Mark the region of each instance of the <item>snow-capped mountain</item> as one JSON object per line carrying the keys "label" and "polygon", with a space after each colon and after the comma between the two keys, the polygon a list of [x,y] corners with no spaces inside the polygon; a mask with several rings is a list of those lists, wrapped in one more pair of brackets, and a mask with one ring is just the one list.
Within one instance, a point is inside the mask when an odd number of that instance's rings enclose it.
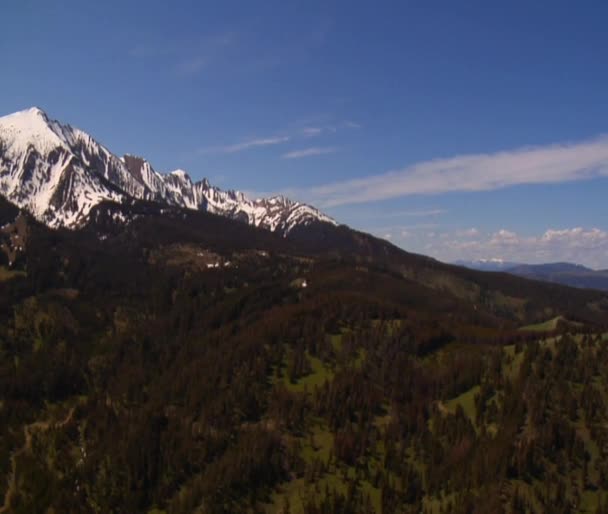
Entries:
{"label": "snow-capped mountain", "polygon": [[252,200],[239,191],[224,191],[209,184],[206,179],[194,183],[185,171],[177,170],[167,173],[159,173],[143,158],[130,155],[119,158],[83,131],[50,119],[41,109],[33,108],[0,118],[0,194],[16,205],[29,211],[38,219],[52,227],[76,228],[85,223],[92,207],[105,200],[121,203],[130,198],[156,201],[170,205],[202,210],[240,220],[256,226],[286,234],[295,227],[319,221],[337,224],[332,219],[310,206],[281,196]]}

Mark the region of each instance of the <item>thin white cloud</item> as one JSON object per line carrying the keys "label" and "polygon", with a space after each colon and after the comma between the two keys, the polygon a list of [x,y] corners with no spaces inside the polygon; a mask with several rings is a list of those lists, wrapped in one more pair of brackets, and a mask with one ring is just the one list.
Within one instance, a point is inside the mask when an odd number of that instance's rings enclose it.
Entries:
{"label": "thin white cloud", "polygon": [[337,151],[337,147],[312,147],[310,148],[302,149],[289,152],[282,155],[282,158],[287,159],[296,159],[314,156],[318,156],[323,155],[334,153]]}
{"label": "thin white cloud", "polygon": [[394,216],[399,216],[420,217],[426,217],[437,216],[448,212],[444,209],[429,209],[427,210],[405,211],[398,211],[391,214]]}
{"label": "thin white cloud", "polygon": [[332,115],[325,114],[321,115],[311,116],[299,120],[291,124],[291,127],[296,130],[299,134],[305,137],[315,137],[323,135],[329,135],[334,134],[340,131],[356,129],[361,129],[363,125],[352,120],[343,120],[337,119]]}
{"label": "thin white cloud", "polygon": [[204,148],[200,149],[198,153],[203,154],[217,153],[222,154],[232,154],[252,149],[258,147],[276,145],[288,142],[291,138],[288,136],[276,136],[272,137],[251,139],[230,145]]}
{"label": "thin white cloud", "polygon": [[490,154],[472,154],[421,162],[402,169],[368,177],[326,184],[301,192],[312,202],[324,208],[341,205],[363,203],[417,194],[435,194],[459,191],[486,191],[521,184],[555,183],[588,179],[601,176],[608,176],[608,137],[604,136],[591,140],[574,143],[522,148]]}
{"label": "thin white cloud", "polygon": [[[258,147],[275,145],[285,143],[289,141],[320,136],[326,134],[332,133],[337,131],[336,126],[305,126],[300,128],[292,128],[281,132],[289,134],[287,135],[251,139],[230,145],[200,148],[196,153],[199,154],[231,154],[247,150]],[[334,146],[317,146],[293,151],[285,153],[281,156],[284,159],[297,159],[307,157],[323,155],[337,152],[338,148]],[[184,74],[196,74],[207,66],[207,61],[202,58],[196,58],[191,60],[182,62],[179,67],[179,71]],[[352,122],[344,122],[343,126],[347,126],[353,128],[352,126],[360,126]]]}
{"label": "thin white cloud", "polygon": [[324,129],[320,127],[306,127],[302,129],[301,133],[306,137],[311,137],[320,135],[323,131]]}
{"label": "thin white cloud", "polygon": [[213,64],[223,63],[227,60],[233,61],[236,57],[229,51],[235,48],[239,39],[237,32],[231,30],[220,31],[220,32],[207,34],[194,38],[188,38],[177,36],[169,38],[159,37],[140,42],[127,51],[131,58],[137,59],[156,60],[155,66],[169,66],[179,75],[185,77],[194,76]]}
{"label": "thin white cloud", "polygon": [[228,58],[226,52],[228,48],[234,46],[237,40],[237,34],[233,31],[227,31],[206,36],[196,43],[187,45],[178,49],[179,59],[176,66],[177,72],[182,75],[197,75],[211,64]]}

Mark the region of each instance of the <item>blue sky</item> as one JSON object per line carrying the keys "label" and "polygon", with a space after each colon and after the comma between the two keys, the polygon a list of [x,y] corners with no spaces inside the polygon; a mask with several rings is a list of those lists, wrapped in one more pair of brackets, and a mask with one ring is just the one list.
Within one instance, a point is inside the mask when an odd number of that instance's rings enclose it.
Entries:
{"label": "blue sky", "polygon": [[199,2],[61,2],[10,0],[1,6],[0,57],[0,115],[37,105],[54,117],[86,130],[117,154],[129,152],[146,156],[157,170],[185,169],[195,178],[208,177],[215,185],[257,193],[280,192],[314,203],[343,223],[382,236],[407,249],[445,259],[498,257],[529,262],[568,260],[608,269],[608,69],[606,65],[608,4],[602,1],[424,2],[237,1]]}

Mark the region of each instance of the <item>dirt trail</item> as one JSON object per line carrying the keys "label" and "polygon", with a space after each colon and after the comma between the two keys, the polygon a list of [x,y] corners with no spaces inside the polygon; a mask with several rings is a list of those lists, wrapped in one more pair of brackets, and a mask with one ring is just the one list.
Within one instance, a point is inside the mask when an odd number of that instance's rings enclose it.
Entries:
{"label": "dirt trail", "polygon": [[0,506],[0,514],[8,513],[13,500],[17,492],[17,475],[16,471],[18,458],[23,454],[31,451],[32,447],[33,433],[49,430],[50,428],[61,429],[71,422],[73,418],[75,407],[71,407],[68,413],[64,419],[58,422],[52,421],[37,421],[23,427],[24,437],[24,443],[22,447],[14,451],[11,457],[11,470],[8,476],[8,486],[2,506]]}

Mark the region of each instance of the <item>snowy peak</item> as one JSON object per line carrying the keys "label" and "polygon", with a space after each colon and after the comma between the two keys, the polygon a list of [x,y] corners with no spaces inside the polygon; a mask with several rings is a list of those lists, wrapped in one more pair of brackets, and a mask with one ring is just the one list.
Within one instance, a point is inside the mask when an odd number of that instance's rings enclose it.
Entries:
{"label": "snowy peak", "polygon": [[58,147],[64,147],[66,144],[66,138],[62,127],[57,124],[50,121],[44,111],[35,107],[0,118],[0,138],[6,146],[5,150],[14,154],[25,151],[29,146],[41,153],[46,153]]}
{"label": "snowy peak", "polygon": [[86,173],[77,155],[71,148],[79,136],[72,128],[51,120],[40,108],[33,108],[0,118],[0,193],[17,205],[30,211],[40,220],[52,226],[73,225],[84,216],[90,207],[99,201],[100,192],[105,198],[118,200],[120,195],[113,191],[103,195],[103,187],[93,174]]}
{"label": "snowy peak", "polygon": [[154,201],[169,205],[201,210],[243,221],[253,225],[286,234],[298,225],[307,225],[317,221],[337,224],[333,220],[312,207],[281,196],[251,200],[239,191],[224,191],[211,185],[206,178],[194,183],[186,171],[178,169],[168,173],[158,173],[145,158],[128,154],[119,158],[85,132],[49,118],[43,110],[35,107],[0,118],[0,194],[18,206],[29,210],[36,218],[50,226],[76,228],[85,223],[91,208],[106,199],[121,203],[130,198]]}

